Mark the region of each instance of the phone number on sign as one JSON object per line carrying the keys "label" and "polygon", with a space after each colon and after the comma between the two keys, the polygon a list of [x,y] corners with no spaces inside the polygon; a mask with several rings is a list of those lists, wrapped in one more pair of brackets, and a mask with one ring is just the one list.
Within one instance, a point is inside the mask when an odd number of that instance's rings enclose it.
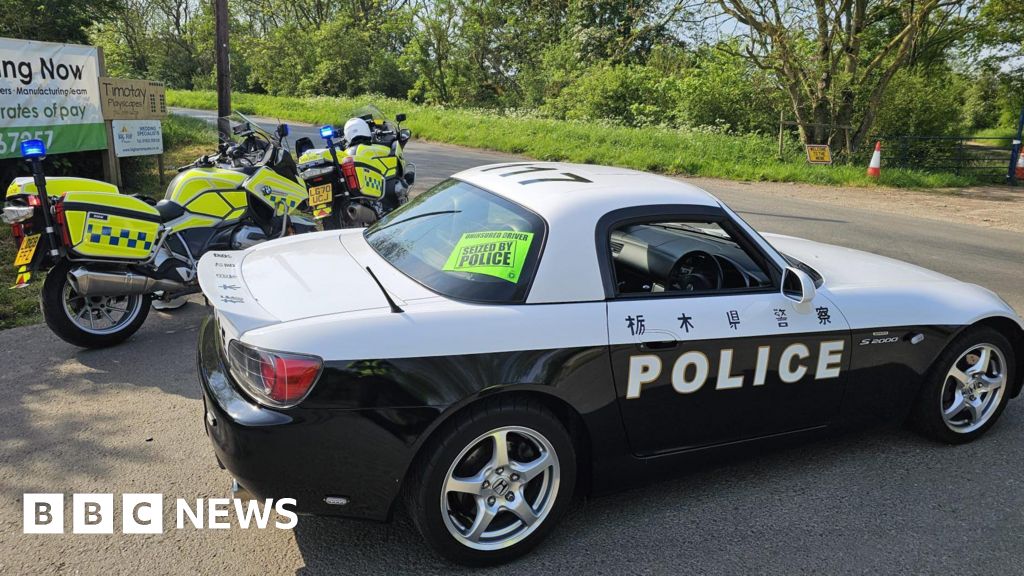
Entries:
{"label": "phone number on sign", "polygon": [[53,134],[52,129],[32,132],[26,131],[19,132],[19,131],[0,133],[0,155],[6,154],[9,151],[17,151],[19,147],[19,142],[27,140],[36,139],[44,140],[47,148],[51,146]]}

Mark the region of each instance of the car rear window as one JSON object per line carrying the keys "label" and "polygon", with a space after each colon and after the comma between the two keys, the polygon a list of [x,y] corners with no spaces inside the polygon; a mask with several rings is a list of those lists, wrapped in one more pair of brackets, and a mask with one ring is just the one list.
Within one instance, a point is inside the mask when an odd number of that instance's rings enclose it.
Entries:
{"label": "car rear window", "polygon": [[492,303],[524,302],[539,261],[547,226],[538,215],[515,203],[468,183],[451,179],[439,184],[383,218],[365,231],[365,238],[377,253],[400,271],[439,294],[461,300]]}

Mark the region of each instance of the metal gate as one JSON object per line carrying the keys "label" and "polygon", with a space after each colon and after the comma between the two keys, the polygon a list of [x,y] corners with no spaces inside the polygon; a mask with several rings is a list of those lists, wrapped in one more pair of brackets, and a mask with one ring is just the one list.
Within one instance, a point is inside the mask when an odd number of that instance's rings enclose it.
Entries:
{"label": "metal gate", "polygon": [[896,136],[883,139],[883,165],[902,168],[934,172],[951,172],[958,175],[971,176],[979,180],[1005,184],[1012,151],[1012,143],[1010,139],[1002,138],[963,136]]}

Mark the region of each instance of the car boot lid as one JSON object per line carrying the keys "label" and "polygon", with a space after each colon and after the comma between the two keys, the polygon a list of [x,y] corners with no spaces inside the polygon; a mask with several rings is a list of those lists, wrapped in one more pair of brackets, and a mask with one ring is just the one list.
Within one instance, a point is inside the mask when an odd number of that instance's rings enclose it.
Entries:
{"label": "car boot lid", "polygon": [[[204,255],[199,264],[199,281],[205,295],[221,314],[228,317],[239,333],[267,325],[318,316],[369,310],[390,311],[390,306],[382,290],[382,285],[398,305],[437,296],[398,272],[376,254],[364,241],[360,230],[344,230],[301,235],[266,243],[244,251],[215,251]],[[367,271],[367,266],[372,270],[380,284]]]}

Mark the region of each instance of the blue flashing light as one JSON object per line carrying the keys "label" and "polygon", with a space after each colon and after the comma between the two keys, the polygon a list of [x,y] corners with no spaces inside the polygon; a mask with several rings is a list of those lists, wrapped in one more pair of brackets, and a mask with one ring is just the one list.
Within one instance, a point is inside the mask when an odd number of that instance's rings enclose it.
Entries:
{"label": "blue flashing light", "polygon": [[323,126],[319,129],[321,137],[325,139],[329,139],[333,138],[334,134],[334,130],[333,126],[327,125],[328,126]]}
{"label": "blue flashing light", "polygon": [[46,150],[45,143],[41,140],[33,139],[22,141],[20,145],[22,156],[27,159],[41,158],[46,155]]}

